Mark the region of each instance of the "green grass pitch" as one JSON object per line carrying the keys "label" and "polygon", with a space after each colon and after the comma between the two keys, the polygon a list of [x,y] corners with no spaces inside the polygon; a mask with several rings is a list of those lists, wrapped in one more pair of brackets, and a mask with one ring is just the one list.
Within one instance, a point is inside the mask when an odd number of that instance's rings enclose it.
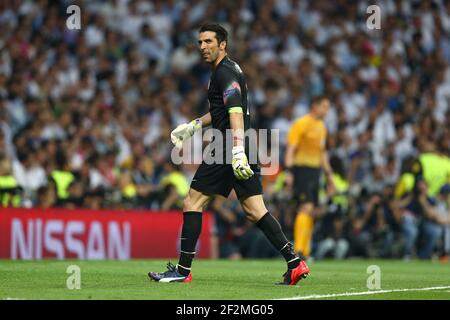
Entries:
{"label": "green grass pitch", "polygon": [[[96,261],[58,260],[28,261],[0,260],[0,299],[169,299],[173,300],[202,299],[228,300],[233,299],[269,299],[292,298],[333,299],[439,299],[450,300],[450,264],[446,263],[425,261],[358,260],[332,261],[318,261],[310,264],[311,275],[296,286],[284,286],[276,285],[284,271],[285,265],[281,258],[272,260],[245,260],[241,261],[219,260],[195,260],[193,267],[193,282],[188,284],[180,283],[167,284],[150,282],[147,276],[147,271],[164,271],[167,260]],[[366,272],[369,265],[377,265],[381,272],[381,289],[389,292],[374,294],[361,294],[370,291],[367,286],[367,279],[372,275]],[[79,290],[68,290],[66,284],[67,278],[71,275],[65,272],[70,265],[80,266],[81,286]],[[427,290],[408,290],[423,288]]]}

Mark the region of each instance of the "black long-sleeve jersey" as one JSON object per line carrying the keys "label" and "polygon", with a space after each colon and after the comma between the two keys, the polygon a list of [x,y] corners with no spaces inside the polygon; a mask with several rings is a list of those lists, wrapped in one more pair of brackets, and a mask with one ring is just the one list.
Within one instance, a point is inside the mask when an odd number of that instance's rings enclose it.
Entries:
{"label": "black long-sleeve jersey", "polygon": [[248,108],[247,91],[247,86],[243,72],[237,63],[225,56],[220,62],[215,69],[213,69],[208,87],[208,98],[210,106],[210,112],[212,120],[212,127],[223,132],[227,129],[230,129],[229,115],[228,110],[234,107],[241,107],[243,111],[244,123],[244,130],[250,129],[250,113]]}

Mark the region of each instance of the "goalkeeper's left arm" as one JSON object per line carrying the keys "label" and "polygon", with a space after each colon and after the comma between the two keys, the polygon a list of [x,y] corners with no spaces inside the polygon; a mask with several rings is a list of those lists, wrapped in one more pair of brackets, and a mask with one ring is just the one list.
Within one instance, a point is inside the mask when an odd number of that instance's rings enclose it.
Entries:
{"label": "goalkeeper's left arm", "polygon": [[232,160],[232,165],[234,174],[238,180],[246,180],[250,178],[254,173],[250,167],[245,151],[244,142],[245,135],[244,130],[244,122],[242,108],[240,107],[234,107],[229,109],[230,126],[232,130],[233,139]]}

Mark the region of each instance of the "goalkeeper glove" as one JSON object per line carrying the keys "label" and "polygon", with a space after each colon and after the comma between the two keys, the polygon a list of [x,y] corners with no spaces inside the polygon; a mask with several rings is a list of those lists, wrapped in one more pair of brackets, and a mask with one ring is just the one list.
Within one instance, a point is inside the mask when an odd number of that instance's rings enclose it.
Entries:
{"label": "goalkeeper glove", "polygon": [[250,167],[245,151],[243,146],[235,146],[232,150],[232,166],[234,174],[238,180],[246,180],[250,178],[254,173]]}
{"label": "goalkeeper glove", "polygon": [[201,129],[201,122],[199,119],[195,119],[189,123],[182,124],[176,127],[171,133],[171,140],[174,145],[179,148],[181,148],[184,141],[191,137],[196,131]]}

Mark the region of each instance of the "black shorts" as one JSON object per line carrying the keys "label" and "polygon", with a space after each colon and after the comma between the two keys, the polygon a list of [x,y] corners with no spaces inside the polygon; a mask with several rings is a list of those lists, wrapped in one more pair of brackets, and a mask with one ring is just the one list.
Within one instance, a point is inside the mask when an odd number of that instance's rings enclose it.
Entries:
{"label": "black shorts", "polygon": [[262,195],[261,171],[258,165],[249,165],[255,174],[247,180],[238,180],[234,175],[232,167],[230,164],[207,164],[203,162],[199,167],[196,172],[191,183],[191,188],[204,194],[209,195],[215,195],[213,194],[221,195],[227,198],[229,195],[232,189],[234,189],[237,195],[238,199],[255,195]]}
{"label": "black shorts", "polygon": [[315,168],[303,166],[295,166],[291,169],[294,176],[294,200],[299,204],[307,202],[312,202],[316,207],[318,204],[319,193],[320,187],[320,175],[321,171],[319,168]]}

